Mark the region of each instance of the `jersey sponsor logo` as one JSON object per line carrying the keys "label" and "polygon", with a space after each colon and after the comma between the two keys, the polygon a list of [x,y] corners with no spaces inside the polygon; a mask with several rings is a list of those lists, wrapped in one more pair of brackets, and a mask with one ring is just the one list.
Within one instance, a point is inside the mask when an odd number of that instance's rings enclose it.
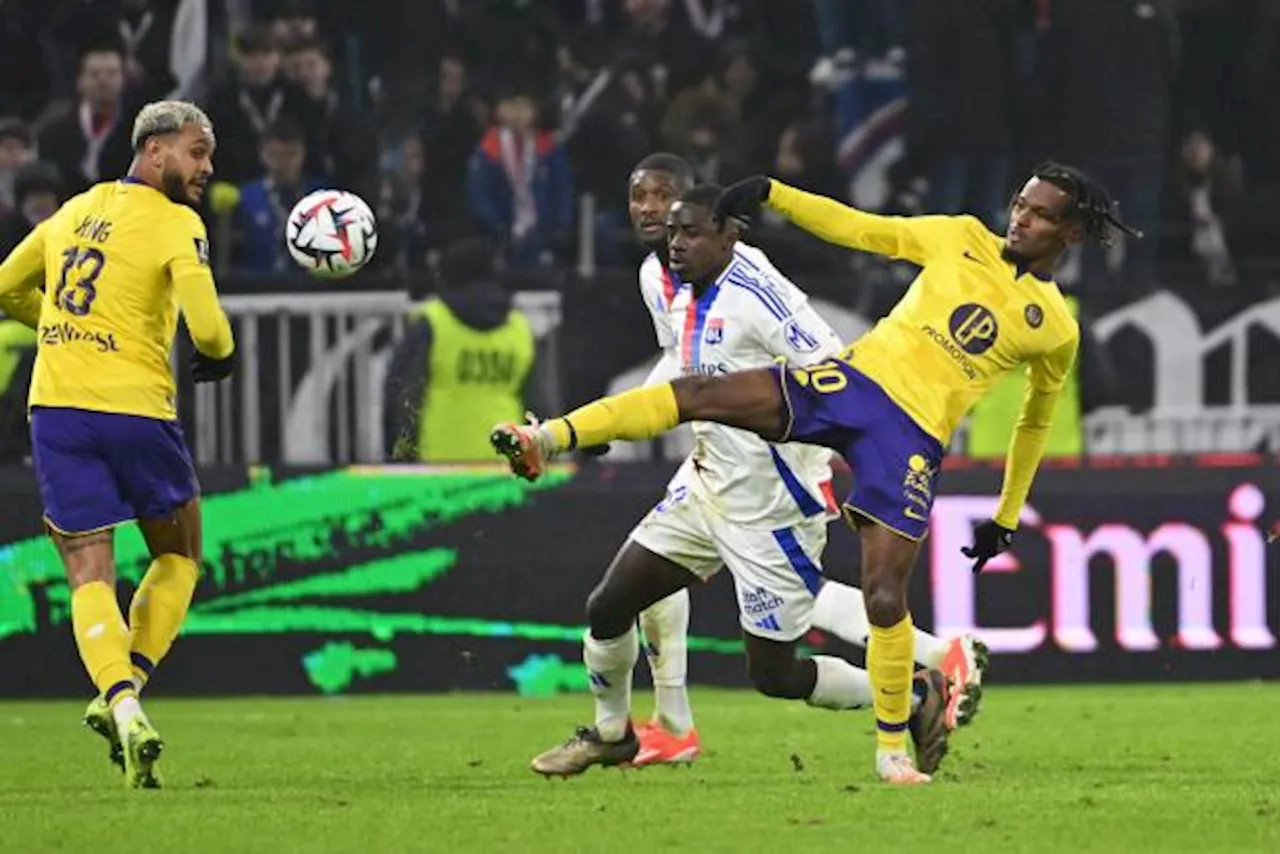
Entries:
{"label": "jersey sponsor logo", "polygon": [[198,237],[193,239],[196,253],[198,261],[203,265],[208,266],[210,262],[210,255],[209,244],[207,240]]}
{"label": "jersey sponsor logo", "polygon": [[113,333],[96,331],[88,331],[69,322],[60,322],[41,326],[39,331],[40,345],[52,347],[67,344],[87,344],[93,346],[99,353],[114,352],[121,352]]}
{"label": "jersey sponsor logo", "polygon": [[1036,329],[1042,325],[1044,320],[1044,314],[1042,308],[1038,305],[1033,303],[1026,306],[1024,312],[1024,316],[1027,323],[1031,328]]}
{"label": "jersey sponsor logo", "polygon": [[783,331],[784,339],[793,350],[800,353],[808,353],[816,351],[820,343],[816,336],[801,327],[797,321],[793,319],[787,322]]}
{"label": "jersey sponsor logo", "polygon": [[763,616],[781,607],[784,603],[783,598],[777,594],[762,587],[744,590],[741,595],[741,606],[743,613],[753,616]]}
{"label": "jersey sponsor logo", "polygon": [[723,318],[711,318],[707,320],[704,336],[705,343],[711,345],[718,345],[723,341],[724,327],[724,322]]}
{"label": "jersey sponsor logo", "polygon": [[685,376],[715,376],[729,373],[730,371],[727,365],[723,363],[701,363],[697,364],[687,364],[682,367],[682,374]]}
{"label": "jersey sponsor logo", "polygon": [[944,349],[947,354],[960,368],[969,380],[975,380],[978,374],[976,365],[956,344],[948,335],[930,324],[926,324],[921,327],[921,331]]}
{"label": "jersey sponsor logo", "polygon": [[998,324],[994,314],[984,306],[973,303],[967,303],[954,310],[949,318],[949,328],[953,338],[965,352],[974,355],[981,355],[993,345],[998,335]]}

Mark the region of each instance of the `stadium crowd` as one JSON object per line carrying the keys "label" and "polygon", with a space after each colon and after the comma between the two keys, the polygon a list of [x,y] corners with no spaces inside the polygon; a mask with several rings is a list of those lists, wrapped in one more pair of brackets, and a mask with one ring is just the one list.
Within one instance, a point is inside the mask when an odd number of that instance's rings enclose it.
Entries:
{"label": "stadium crowd", "polygon": [[[874,207],[897,212],[973,212],[998,227],[1013,178],[1044,155],[1067,159],[1103,176],[1147,238],[1110,260],[1114,278],[1137,293],[1149,287],[1156,259],[1194,265],[1215,286],[1237,283],[1243,269],[1275,252],[1261,224],[1280,206],[1280,114],[1274,96],[1280,77],[1280,9],[1264,0],[1215,3],[1198,0],[593,0],[378,0],[375,6],[314,0],[61,0],[44,4],[0,3],[0,248],[8,248],[59,199],[127,168],[131,109],[144,100],[175,92],[206,105],[219,133],[218,180],[206,211],[222,265],[267,274],[289,269],[276,236],[292,201],[323,183],[351,188],[375,204],[383,227],[379,269],[420,269],[432,252],[462,236],[483,235],[502,242],[514,267],[572,262],[586,232],[601,263],[628,261],[623,175],[646,152],[667,148],[692,160],[705,180],[723,182],[766,171],[799,186],[845,198],[860,164],[849,152],[858,134],[902,133],[904,154],[878,161],[885,188]],[[910,103],[901,128],[875,122],[876,97],[886,89]],[[1082,281],[1110,287],[1105,257],[1084,257]],[[587,194],[594,230],[578,228]]]}

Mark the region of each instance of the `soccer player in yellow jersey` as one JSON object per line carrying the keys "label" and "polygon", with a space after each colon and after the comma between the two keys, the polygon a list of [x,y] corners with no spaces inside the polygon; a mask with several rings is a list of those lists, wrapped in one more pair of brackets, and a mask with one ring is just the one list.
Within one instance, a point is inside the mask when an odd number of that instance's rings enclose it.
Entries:
{"label": "soccer player in yellow jersey", "polygon": [[885,217],[862,212],[759,175],[729,187],[717,202],[716,216],[722,228],[728,218],[748,223],[765,203],[804,229],[834,244],[911,261],[924,269],[887,317],[837,358],[809,367],[782,366],[713,376],[690,376],[600,400],[541,425],[497,425],[491,440],[519,476],[535,479],[549,456],[575,448],[654,437],[684,421],[711,421],[751,431],[770,441],[798,441],[831,447],[844,455],[856,474],[856,487],[844,504],[846,518],[861,533],[863,594],[872,632],[867,657],[877,721],[876,770],[882,781],[903,786],[931,782],[916,767],[906,749],[913,669],[913,628],[907,605],[908,579],[927,526],[939,468],[949,436],[970,407],[1007,371],[1025,365],[1030,384],[1009,450],[1000,501],[994,518],[975,529],[973,545],[963,550],[979,572],[988,560],[1008,549],[1043,450],[1055,402],[1075,359],[1079,329],[1051,275],[1066,249],[1085,239],[1109,240],[1113,228],[1137,235],[1118,219],[1106,190],[1086,175],[1068,166],[1050,163],[1040,166],[1012,200],[1008,233],[1001,239],[971,216]]}
{"label": "soccer player in yellow jersey", "polygon": [[[38,330],[38,347],[29,400],[34,465],[44,505],[46,527],[62,558],[70,587],[73,633],[84,665],[98,692],[84,721],[107,740],[130,788],[159,787],[156,764],[164,744],[140,707],[138,694],[175,639],[192,598],[201,559],[201,522],[196,475],[176,414],[170,356],[180,309],[194,342],[193,373],[197,382],[225,379],[234,370],[235,350],[230,325],[217,300],[204,225],[194,210],[212,173],[213,129],[206,115],[191,103],[168,101],[149,104],[138,113],[131,133],[135,156],[127,177],[97,185],[70,200],[31,233],[0,266],[0,308]],[[136,519],[153,559],[133,598],[127,624],[116,599],[113,528]]]}

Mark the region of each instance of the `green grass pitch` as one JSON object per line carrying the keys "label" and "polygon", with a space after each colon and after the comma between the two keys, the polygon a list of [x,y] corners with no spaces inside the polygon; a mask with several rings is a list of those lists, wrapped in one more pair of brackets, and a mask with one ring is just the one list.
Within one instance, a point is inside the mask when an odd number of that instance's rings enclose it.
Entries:
{"label": "green grass pitch", "polygon": [[[873,741],[869,712],[824,712],[740,692],[694,689],[693,700],[707,752],[693,769],[594,770],[576,779],[546,781],[527,770],[528,757],[565,737],[590,714],[585,695],[535,701],[509,695],[203,700],[148,699],[149,713],[166,740],[163,792],[126,792],[106,761],[105,746],[77,724],[83,704],[67,702],[0,702],[0,852],[150,852],[449,852],[818,852],[833,851],[1058,852],[1280,852],[1280,726],[1275,712],[1280,686],[1251,684],[1020,688],[991,685],[980,718],[953,739],[953,750],[933,787],[893,791],[871,777]],[[647,710],[648,697],[638,689],[638,707]]]}

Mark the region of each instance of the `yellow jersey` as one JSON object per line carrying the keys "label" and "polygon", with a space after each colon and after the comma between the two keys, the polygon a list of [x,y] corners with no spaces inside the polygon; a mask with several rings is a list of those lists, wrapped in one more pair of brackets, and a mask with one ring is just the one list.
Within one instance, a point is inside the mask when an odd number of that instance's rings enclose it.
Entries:
{"label": "yellow jersey", "polygon": [[230,325],[219,304],[210,267],[206,229],[194,210],[170,200],[164,193],[133,178],[99,184],[66,202],[52,217],[39,225],[0,265],[0,306],[17,318],[38,327],[37,353],[28,406],[66,407],[171,420],[176,418],[175,385],[170,359],[180,309],[197,350],[213,358],[226,358],[235,350]]}
{"label": "yellow jersey", "polygon": [[1001,257],[1004,241],[971,216],[894,217],[873,215],[772,180],[768,204],[802,228],[831,243],[908,261],[923,268],[902,298],[874,327],[844,352],[845,360],[871,379],[923,429],[946,445],[954,429],[975,403],[1007,372],[1025,364],[1029,383],[1007,458],[1004,486],[995,521],[1014,529],[1043,451],[1056,400],[1072,369],[1079,343],[1079,327],[1058,285],[1022,270]]}

